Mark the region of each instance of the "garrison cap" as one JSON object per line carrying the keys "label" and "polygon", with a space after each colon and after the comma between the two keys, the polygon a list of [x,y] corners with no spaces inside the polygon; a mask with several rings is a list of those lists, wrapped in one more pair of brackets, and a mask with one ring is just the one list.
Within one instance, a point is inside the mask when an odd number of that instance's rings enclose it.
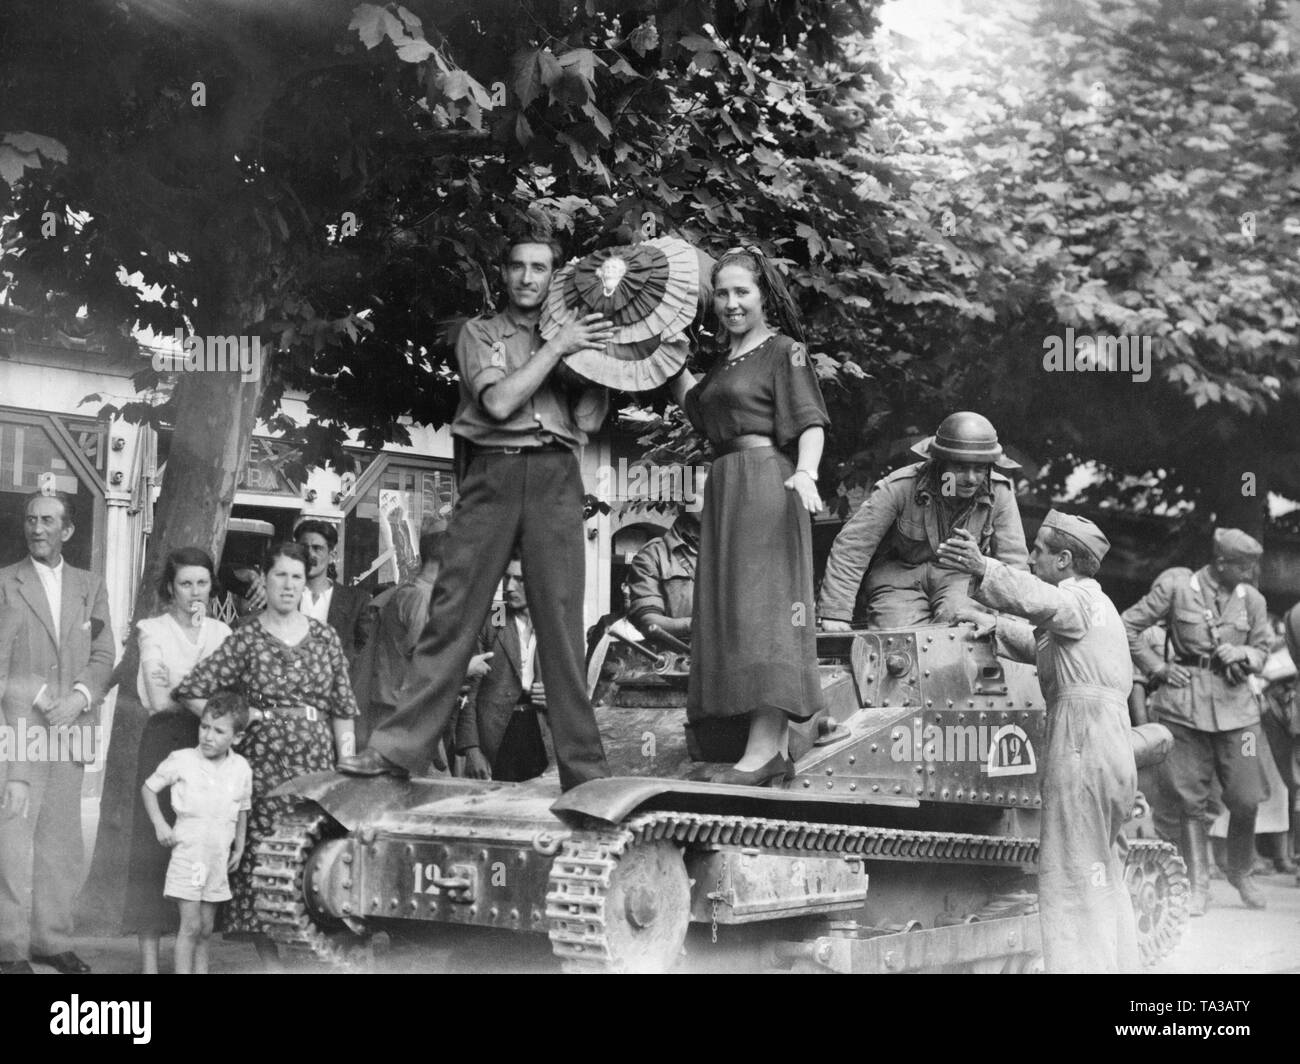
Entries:
{"label": "garrison cap", "polygon": [[1256,561],[1263,553],[1263,547],[1258,541],[1241,530],[1230,528],[1222,528],[1215,531],[1213,537],[1215,556],[1231,561]]}
{"label": "garrison cap", "polygon": [[1085,517],[1067,514],[1054,509],[1047,514],[1042,523],[1042,527],[1054,529],[1070,536],[1087,548],[1098,562],[1104,558],[1111,545],[1107,537],[1095,523]]}

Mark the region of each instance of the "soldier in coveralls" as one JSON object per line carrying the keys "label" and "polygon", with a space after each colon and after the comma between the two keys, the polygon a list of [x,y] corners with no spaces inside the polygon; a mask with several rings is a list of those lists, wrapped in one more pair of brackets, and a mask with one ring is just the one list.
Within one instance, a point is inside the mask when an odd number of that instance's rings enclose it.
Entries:
{"label": "soldier in coveralls", "polygon": [[[1213,776],[1217,773],[1230,816],[1227,840],[1229,879],[1249,908],[1265,908],[1265,897],[1253,878],[1256,809],[1265,796],[1259,705],[1246,677],[1262,669],[1270,651],[1271,635],[1264,596],[1250,584],[1264,548],[1239,529],[1219,529],[1214,534],[1214,561],[1194,572],[1186,568],[1172,568],[1159,575],[1147,595],[1123,613],[1134,660],[1160,686],[1150,697],[1151,712],[1174,733],[1174,749],[1160,767],[1160,791],[1156,809],[1157,828],[1168,838],[1176,833],[1194,887],[1188,908],[1192,916],[1204,915],[1208,894],[1207,801]],[[1163,623],[1169,633],[1164,656],[1140,639],[1141,633],[1154,623]]]}
{"label": "soldier in coveralls", "polygon": [[1047,747],[1042,770],[1042,811],[1038,881],[1044,961],[1048,972],[1134,972],[1139,966],[1135,919],[1124,876],[1122,828],[1136,801],[1136,770],[1129,732],[1127,701],[1133,677],[1125,630],[1116,608],[1093,577],[1111,544],[1093,521],[1052,510],[1043,521],[1030,556],[1031,575],[982,556],[973,535],[961,528],[939,548],[940,559],[973,575],[971,597],[995,609],[1027,618],[1030,624],[1006,616],[994,617],[970,607],[960,609],[955,620],[975,622],[978,635],[995,630],[998,652],[1015,660],[1036,662],[1047,705]]}
{"label": "soldier in coveralls", "polygon": [[848,631],[864,571],[867,579],[869,623],[872,628],[905,627],[950,621],[959,607],[969,604],[966,576],[939,563],[937,547],[959,526],[973,532],[982,551],[1018,569],[1026,568],[1027,546],[1011,480],[993,467],[1012,472],[1020,466],[1005,457],[992,424],[976,412],[957,412],[946,417],[935,434],[912,448],[926,460],[900,468],[878,482],[865,502],[842,528],[833,545],[820,592],[818,614],[824,631]]}
{"label": "soldier in coveralls", "polygon": [[613,337],[612,325],[599,315],[589,314],[565,326],[551,341],[541,341],[538,320],[560,252],[549,232],[527,228],[511,233],[501,268],[509,299],[508,309],[490,318],[469,321],[456,344],[462,396],[452,431],[468,452],[468,462],[447,534],[427,619],[394,713],[375,730],[365,751],[339,761],[339,771],[354,775],[406,775],[426,766],[450,719],[496,587],[517,544],[527,584],[561,785],[564,790],[610,774],[586,688],[582,618],[585,568],[581,477],[576,453],[602,421],[609,402],[605,389],[570,390],[553,373],[562,357],[590,348],[602,348]]}

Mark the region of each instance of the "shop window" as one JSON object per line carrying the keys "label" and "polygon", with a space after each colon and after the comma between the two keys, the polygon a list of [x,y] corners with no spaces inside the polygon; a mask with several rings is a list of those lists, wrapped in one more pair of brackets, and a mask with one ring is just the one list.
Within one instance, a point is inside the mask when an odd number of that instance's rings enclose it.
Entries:
{"label": "shop window", "polygon": [[85,461],[46,419],[11,417],[0,413],[0,566],[13,563],[27,556],[23,526],[26,497],[40,489],[43,475],[47,475],[54,488],[70,495],[74,499],[76,532],[63,549],[63,559],[77,568],[93,569],[94,543],[101,531],[102,519],[99,494],[92,485]]}
{"label": "shop window", "polygon": [[418,542],[425,530],[449,519],[457,497],[449,463],[416,464],[392,461],[384,455],[359,479],[354,503],[344,522],[344,579],[349,585],[365,574],[361,582],[372,589],[399,583],[414,576],[419,569]]}

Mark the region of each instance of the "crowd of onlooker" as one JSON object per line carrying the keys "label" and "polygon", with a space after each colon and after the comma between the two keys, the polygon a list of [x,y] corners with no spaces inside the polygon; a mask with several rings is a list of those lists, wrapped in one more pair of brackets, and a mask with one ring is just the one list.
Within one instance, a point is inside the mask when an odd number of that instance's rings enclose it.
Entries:
{"label": "crowd of onlooker", "polygon": [[[219,574],[207,551],[185,546],[169,552],[158,590],[160,612],[139,622],[131,636],[139,661],[132,692],[147,717],[135,759],[115,758],[109,765],[134,764],[135,811],[130,823],[122,931],[139,937],[142,971],[158,972],[161,936],[176,934],[175,971],[205,972],[212,931],[250,938],[269,967],[278,959],[255,910],[252,876],[258,848],[292,800],[271,795],[280,784],[307,773],[329,770],[394,709],[430,606],[445,530],[436,526],[420,537],[420,567],[406,580],[372,594],[335,580],[337,529],[310,518],[296,527],[294,541],[276,545],[237,588],[240,607],[233,627],[212,615]],[[103,580],[62,562],[62,546],[77,531],[73,499],[56,492],[31,496],[26,507],[27,558],[0,571],[0,685],[6,727],[54,730],[96,724],[98,708],[112,682],[115,650]],[[95,749],[80,758],[0,756],[0,974],[28,973],[36,962],[71,974],[90,970],[72,948],[74,913],[84,870],[80,782]],[[483,627],[465,679],[460,710],[428,769],[483,779],[524,781],[544,773],[549,757],[541,719],[547,706],[521,565],[516,559],[505,573],[501,601]],[[689,621],[691,564],[678,535],[650,544],[638,577],[644,615],[676,631]]]}
{"label": "crowd of onlooker", "polygon": [[[147,717],[134,762],[135,792],[122,929],[139,937],[142,970],[158,972],[160,937],[176,933],[175,971],[204,973],[212,931],[251,938],[269,967],[278,961],[254,907],[253,871],[258,847],[293,800],[272,795],[282,782],[333,767],[395,710],[431,606],[445,531],[438,526],[421,535],[419,570],[375,595],[334,579],[337,530],[323,521],[305,520],[295,529],[295,540],[271,547],[258,574],[242,582],[234,628],[210,615],[218,578],[212,557],[194,546],[171,550],[159,586],[160,613],[137,623],[134,637],[138,661],[133,693]],[[27,558],[0,571],[0,698],[9,745],[0,762],[0,974],[26,972],[37,962],[67,973],[90,970],[71,948],[76,895],[83,874],[81,787],[84,766],[98,751],[48,742],[44,758],[15,753],[12,736],[91,725],[112,680],[115,650],[103,581],[62,561],[62,547],[76,531],[73,499],[55,492],[31,496],[24,511]],[[506,570],[499,601],[479,633],[456,713],[427,770],[509,782],[532,779],[547,770],[546,699],[522,566],[516,558]],[[639,551],[622,586],[623,608],[593,629],[589,639],[589,689],[600,690],[602,648],[635,640],[689,641],[699,525],[685,512],[668,531]],[[1262,846],[1277,871],[1294,872],[1291,815],[1295,803],[1300,724],[1295,691],[1299,606],[1275,621],[1271,657],[1248,679],[1262,712],[1265,767],[1277,810],[1257,824]],[[1167,629],[1155,624],[1142,637],[1156,668],[1142,670],[1130,704],[1135,725],[1148,720],[1147,695],[1178,678]],[[1156,777],[1147,782],[1157,816],[1178,817],[1177,804]]]}

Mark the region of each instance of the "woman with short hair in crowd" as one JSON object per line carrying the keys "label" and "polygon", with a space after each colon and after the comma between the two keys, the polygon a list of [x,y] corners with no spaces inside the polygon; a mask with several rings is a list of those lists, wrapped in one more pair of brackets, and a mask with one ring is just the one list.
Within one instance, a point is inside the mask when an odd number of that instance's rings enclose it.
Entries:
{"label": "woman with short hair in crowd", "polygon": [[227,905],[221,929],[228,935],[253,936],[262,957],[270,961],[276,954],[254,909],[253,872],[258,844],[273,832],[277,818],[293,807],[292,797],[271,797],[271,792],[296,776],[333,769],[339,757],[354,753],[354,718],[359,714],[339,637],[331,627],[299,611],[309,562],[305,549],[297,543],[282,543],[270,549],[263,567],[268,602],[262,613],[239,629],[183,683],[177,694],[199,707],[218,690],[236,690],[244,696],[250,706],[250,723],[238,748],[253,769],[252,806],[243,858],[230,880],[232,899]]}
{"label": "woman with short hair in crowd", "polygon": [[[144,726],[137,761],[136,809],[133,824],[122,932],[138,934],[142,971],[150,975],[158,972],[160,937],[178,931],[177,907],[162,896],[170,851],[158,843],[140,796],[140,786],[172,752],[198,745],[198,716],[174,698],[173,691],[201,661],[211,655],[232,632],[226,624],[206,614],[215,579],[215,568],[209,553],[197,547],[183,547],[168,553],[159,587],[159,598],[166,608],[161,614],[137,622],[139,665],[137,677],[137,698],[150,715]],[[174,819],[168,797],[163,795],[160,803],[168,820]]]}

